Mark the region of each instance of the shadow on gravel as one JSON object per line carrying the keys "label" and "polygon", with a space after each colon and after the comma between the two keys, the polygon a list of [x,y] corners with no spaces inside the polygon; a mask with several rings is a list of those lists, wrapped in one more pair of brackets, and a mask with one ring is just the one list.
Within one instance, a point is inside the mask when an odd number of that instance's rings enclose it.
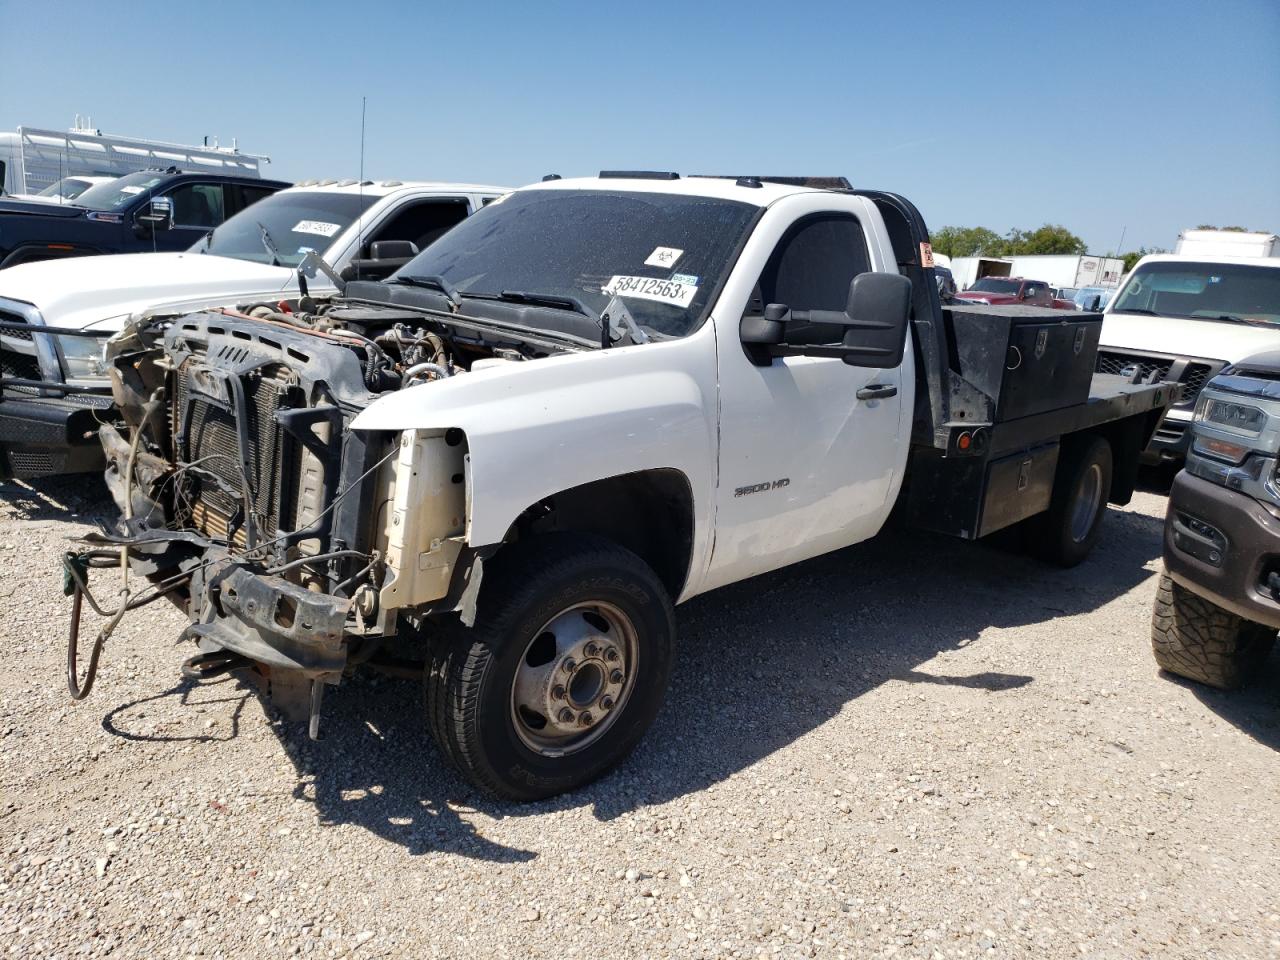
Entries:
{"label": "shadow on gravel", "polygon": [[1216,690],[1172,674],[1161,672],[1161,677],[1186,687],[1208,708],[1264,746],[1280,752],[1280,644],[1273,651],[1255,678],[1244,689],[1228,692]]}
{"label": "shadow on gravel", "polygon": [[84,474],[64,477],[52,477],[20,481],[10,480],[0,481],[0,501],[4,501],[15,518],[30,521],[59,521],[92,522],[100,517],[109,518],[115,516],[116,510],[101,474]]}
{"label": "shadow on gravel", "polygon": [[[113,709],[104,716],[101,725],[107,733],[125,740],[174,743],[179,742],[205,743],[232,740],[239,734],[241,716],[252,691],[231,677],[225,677],[218,680],[197,683],[184,679],[166,691],[123,704]],[[176,695],[181,706],[194,708],[234,702],[229,730],[214,734],[177,732],[163,733],[148,729],[146,722],[148,705]]]}
{"label": "shadow on gravel", "polygon": [[354,824],[415,854],[437,851],[501,862],[532,860],[538,852],[502,847],[479,834],[486,819],[587,807],[603,822],[628,811],[702,790],[747,768],[831,719],[850,701],[888,682],[983,688],[993,696],[1033,683],[1036,664],[1028,661],[1018,673],[987,672],[955,677],[920,668],[939,653],[978,642],[987,627],[1013,627],[1091,611],[1155,576],[1146,566],[1159,557],[1161,523],[1152,517],[1111,511],[1094,558],[1072,571],[1051,568],[1004,550],[932,536],[900,536],[870,542],[714,592],[678,608],[679,651],[671,689],[659,720],[630,759],[605,779],[567,796],[527,806],[496,801],[470,787],[448,767],[425,732],[419,684],[365,675],[326,694],[321,743],[309,743],[302,725],[277,725],[277,733],[298,771],[297,795],[313,802],[322,824]]}

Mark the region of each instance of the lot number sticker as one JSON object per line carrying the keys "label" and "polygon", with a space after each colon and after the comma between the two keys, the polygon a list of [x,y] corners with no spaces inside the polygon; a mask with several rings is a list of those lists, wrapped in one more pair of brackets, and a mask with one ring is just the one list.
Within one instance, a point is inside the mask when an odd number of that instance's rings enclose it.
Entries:
{"label": "lot number sticker", "polygon": [[634,276],[614,275],[606,286],[601,289],[603,293],[624,297],[648,300],[687,308],[697,292],[697,285],[659,278],[650,278]]}
{"label": "lot number sticker", "polygon": [[298,232],[315,234],[329,238],[336,234],[340,230],[340,225],[321,221],[309,220],[301,220],[292,228],[292,232]]}
{"label": "lot number sticker", "polygon": [[644,262],[644,265],[668,269],[673,268],[684,252],[682,249],[665,247],[660,246],[655,249]]}

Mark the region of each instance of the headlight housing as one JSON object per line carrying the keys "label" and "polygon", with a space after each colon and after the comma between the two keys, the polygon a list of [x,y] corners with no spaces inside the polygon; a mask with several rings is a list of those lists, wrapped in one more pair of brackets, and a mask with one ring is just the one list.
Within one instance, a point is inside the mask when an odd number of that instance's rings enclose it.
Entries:
{"label": "headlight housing", "polygon": [[1196,421],[1203,422],[1245,437],[1258,437],[1267,423],[1267,415],[1265,411],[1257,407],[1231,400],[1202,395],[1197,403],[1194,417]]}
{"label": "headlight housing", "polygon": [[92,380],[107,380],[107,368],[104,355],[106,332],[103,337],[60,337],[59,341],[67,381]]}
{"label": "headlight housing", "polygon": [[99,384],[109,380],[109,366],[106,359],[105,349],[107,340],[118,332],[133,315],[123,314],[96,321],[84,329],[95,336],[62,336],[57,338],[65,379],[69,382]]}

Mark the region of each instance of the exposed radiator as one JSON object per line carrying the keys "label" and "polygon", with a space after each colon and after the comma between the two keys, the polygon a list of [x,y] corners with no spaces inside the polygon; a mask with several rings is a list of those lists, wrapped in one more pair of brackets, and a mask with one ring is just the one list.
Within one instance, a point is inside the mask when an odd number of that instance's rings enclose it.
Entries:
{"label": "exposed radiator", "polygon": [[[233,415],[196,392],[190,406],[189,370],[199,359],[191,359],[176,372],[170,413],[178,465],[196,465],[183,489],[193,492],[186,498],[179,498],[179,508],[185,507],[189,514],[183,520],[210,536],[226,538],[228,523],[241,507],[244,490],[244,476],[240,468],[237,426]],[[242,380],[248,416],[248,476],[251,503],[260,533],[268,537],[294,529],[298,456],[296,445],[274,418],[288,384],[285,367],[267,368]],[[236,538],[244,542],[243,528]]]}

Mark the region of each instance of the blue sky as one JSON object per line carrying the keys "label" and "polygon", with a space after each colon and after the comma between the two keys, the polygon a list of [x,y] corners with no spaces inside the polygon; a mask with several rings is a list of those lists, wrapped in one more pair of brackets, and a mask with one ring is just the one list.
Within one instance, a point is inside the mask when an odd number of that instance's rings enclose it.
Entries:
{"label": "blue sky", "polygon": [[703,172],[845,174],[857,185],[895,190],[913,198],[930,224],[986,225],[998,231],[1056,221],[1079,233],[1099,254],[1117,246],[1171,246],[1180,228],[1206,222],[1280,231],[1280,3],[1270,0],[966,3],[642,3],[451,3],[161,3],[133,0],[127,4],[0,0],[0,130],[23,124],[64,127],[80,112],[108,132],[196,143],[207,133],[272,157],[269,174],[286,179],[357,174],[361,95],[368,96],[365,172],[370,177],[457,179],[518,185],[552,171],[569,176],[620,167]]}

